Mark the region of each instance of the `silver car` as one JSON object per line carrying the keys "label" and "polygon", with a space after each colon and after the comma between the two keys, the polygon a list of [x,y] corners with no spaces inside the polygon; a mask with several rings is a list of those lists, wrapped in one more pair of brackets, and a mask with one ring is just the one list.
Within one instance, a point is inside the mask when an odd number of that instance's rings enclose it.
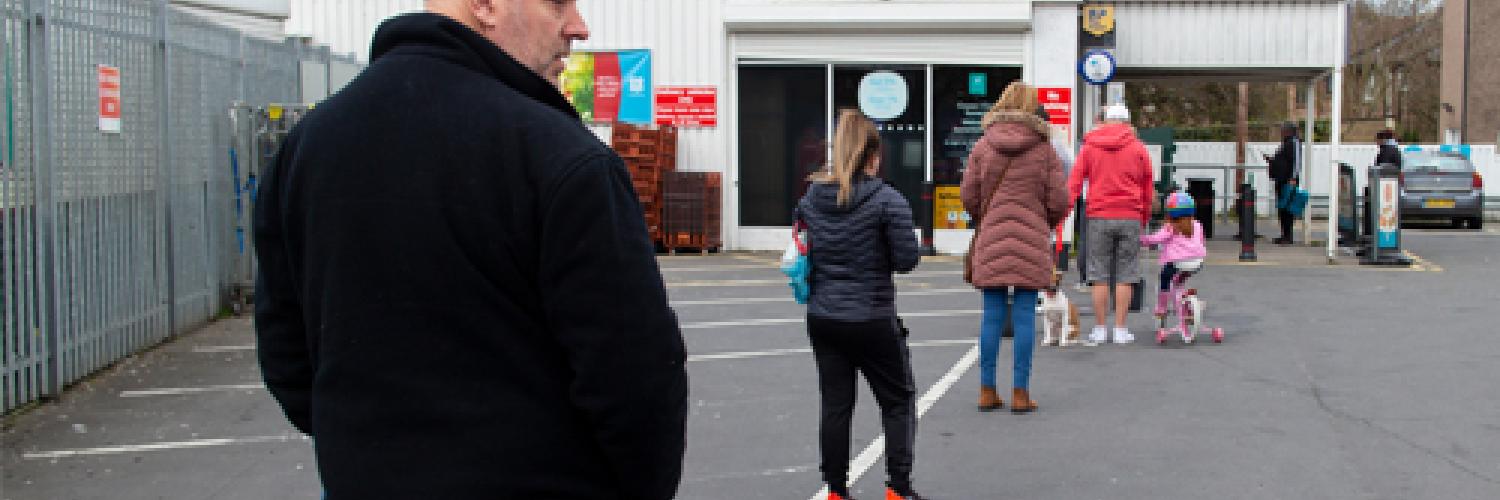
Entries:
{"label": "silver car", "polygon": [[1472,229],[1482,229],[1484,210],[1483,178],[1468,159],[1457,153],[1437,152],[1413,152],[1403,155],[1401,206],[1402,221],[1413,219],[1435,219],[1451,221],[1453,228],[1459,228],[1465,225]]}

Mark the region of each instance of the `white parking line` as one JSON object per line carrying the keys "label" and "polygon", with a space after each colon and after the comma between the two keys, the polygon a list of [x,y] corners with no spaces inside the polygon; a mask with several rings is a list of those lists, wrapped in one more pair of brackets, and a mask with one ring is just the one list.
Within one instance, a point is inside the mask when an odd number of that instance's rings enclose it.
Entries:
{"label": "white parking line", "polygon": [[122,391],[118,396],[125,398],[157,396],[192,394],[215,392],[222,392],[246,390],[264,390],[265,386],[259,383],[247,384],[221,385],[198,387],[172,388],[164,388],[141,390]]}
{"label": "white parking line", "polygon": [[[705,329],[747,326],[763,326],[804,323],[805,318],[800,317],[796,318],[772,318],[690,323],[684,323],[679,327],[684,330],[695,329]],[[952,317],[979,315],[983,311],[976,309],[970,310],[941,310],[904,313],[900,314],[901,318]]]}
{"label": "white parking line", "polygon": [[796,324],[804,322],[805,318],[772,318],[770,319],[753,319],[732,321],[712,322],[684,323],[679,327],[684,330],[695,329],[706,329],[741,326],[763,326],[785,324]]}
{"label": "white parking line", "polygon": [[792,297],[760,297],[758,298],[735,298],[688,301],[673,301],[669,304],[674,307],[685,306],[716,305],[736,305],[760,303],[793,303]]}
{"label": "white parking line", "polygon": [[263,436],[236,438],[201,439],[185,441],[151,443],[136,445],[128,445],[36,452],[29,452],[22,455],[24,459],[42,459],[63,458],[79,456],[107,455],[137,452],[247,444],[275,442],[285,442],[308,439],[304,436],[278,435],[280,436]]}
{"label": "white parking line", "polygon": [[756,264],[754,265],[726,265],[702,267],[662,267],[659,271],[666,272],[707,272],[723,270],[736,270],[759,269],[776,270],[779,266],[767,264]]}
{"label": "white parking line", "polygon": [[[727,280],[704,280],[669,282],[665,283],[667,288],[717,287],[752,286],[763,285],[785,285],[787,281],[785,277],[775,279],[749,279]],[[962,270],[942,270],[938,271],[927,271],[896,275],[895,280],[902,281],[914,279],[962,275]]]}
{"label": "white parking line", "polygon": [[[793,303],[791,296],[780,296],[776,297],[732,298],[705,300],[697,300],[675,301],[671,302],[672,306],[730,305],[754,304],[759,303]],[[898,291],[898,297],[919,296],[932,296],[971,293],[978,294],[974,288],[950,288],[946,289],[935,289],[915,291]]]}
{"label": "white parking line", "polygon": [[[717,360],[748,359],[766,357],[809,354],[813,351],[809,348],[797,348],[795,349],[778,349],[762,351],[730,352],[711,354],[690,355],[687,360],[691,362]],[[944,340],[909,342],[908,347],[935,347],[971,345],[975,343],[976,339],[958,339],[954,340]]]}
{"label": "white parking line", "polygon": [[[920,420],[930,409],[957,381],[965,373],[977,363],[979,348],[975,346],[968,350],[960,360],[920,398],[917,404],[918,408],[917,419]],[[854,483],[871,468],[884,452],[885,444],[885,437],[883,433],[873,441],[851,462],[849,480],[850,485]],[[826,485],[809,500],[822,500],[827,497],[828,491]]]}
{"label": "white parking line", "polygon": [[252,351],[256,349],[256,345],[224,345],[222,346],[200,346],[192,348],[192,352],[199,353],[218,353],[227,352],[248,351]]}

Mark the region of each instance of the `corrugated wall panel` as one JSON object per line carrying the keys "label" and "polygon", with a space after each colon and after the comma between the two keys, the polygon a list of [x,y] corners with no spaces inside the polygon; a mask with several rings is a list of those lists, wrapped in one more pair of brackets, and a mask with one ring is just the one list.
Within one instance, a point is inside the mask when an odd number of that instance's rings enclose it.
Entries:
{"label": "corrugated wall panel", "polygon": [[[721,0],[579,0],[579,6],[591,31],[592,39],[576,45],[576,49],[591,50],[648,48],[653,51],[653,81],[659,85],[714,85],[725,89],[724,42]],[[368,62],[368,46],[375,29],[382,20],[401,13],[422,10],[423,0],[293,0],[286,25],[288,34],[310,36],[315,43],[327,45],[335,53],[353,53],[362,62]],[[720,129],[688,129],[681,136],[680,165],[687,170],[724,170],[726,144]],[[602,135],[607,135],[607,127],[594,127]]]}
{"label": "corrugated wall panel", "polygon": [[1336,61],[1336,53],[1341,32],[1338,28],[1340,2],[1316,2],[1252,1],[1248,2],[1161,2],[1117,4],[1117,57],[1122,67],[1179,68],[1294,67],[1308,68],[1332,66]]}
{"label": "corrugated wall panel", "polygon": [[950,33],[894,34],[825,33],[789,35],[788,34],[736,34],[736,56],[741,59],[803,60],[890,63],[1023,65],[1025,57],[1025,34],[956,34]]}
{"label": "corrugated wall panel", "polygon": [[375,30],[383,19],[402,13],[423,10],[424,0],[293,0],[290,5],[290,16],[286,22],[286,32],[290,35],[311,36],[316,44],[327,45],[334,54],[355,54],[359,62],[368,62],[369,44]]}
{"label": "corrugated wall panel", "polygon": [[251,15],[209,8],[191,4],[173,3],[170,7],[176,11],[194,15],[199,18],[225,28],[237,30],[247,35],[268,40],[279,40],[283,38],[285,33],[283,20],[265,16]]}
{"label": "corrugated wall panel", "polygon": [[[653,83],[657,85],[714,85],[720,90],[719,102],[720,128],[684,129],[679,137],[679,169],[693,171],[726,171],[728,142],[722,122],[726,108],[726,54],[722,15],[722,2],[717,0],[579,0],[579,6],[591,32],[591,39],[574,47],[581,50],[642,49],[652,49]],[[597,133],[607,137],[607,127],[594,127]]]}

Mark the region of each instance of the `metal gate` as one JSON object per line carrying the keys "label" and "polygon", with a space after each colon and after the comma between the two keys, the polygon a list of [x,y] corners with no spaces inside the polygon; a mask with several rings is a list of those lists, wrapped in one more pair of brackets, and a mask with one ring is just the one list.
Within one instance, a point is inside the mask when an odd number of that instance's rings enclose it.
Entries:
{"label": "metal gate", "polygon": [[[300,102],[302,61],[309,52],[327,58],[327,51],[295,41],[268,41],[253,38],[168,8],[166,0],[0,0],[0,55],[0,226],[0,414],[61,391],[63,387],[124,357],[208,321],[225,311],[242,253],[236,237],[236,192],[243,187],[231,161],[234,104],[261,108],[271,102]],[[119,72],[119,131],[101,125],[101,82],[106,71]]]}
{"label": "metal gate", "polygon": [[230,112],[231,146],[229,150],[233,183],[233,224],[236,246],[231,275],[231,298],[233,306],[238,308],[252,296],[256,270],[251,227],[255,198],[260,177],[269,168],[285,137],[308,111],[306,106],[277,104],[254,106],[244,103],[237,103]]}

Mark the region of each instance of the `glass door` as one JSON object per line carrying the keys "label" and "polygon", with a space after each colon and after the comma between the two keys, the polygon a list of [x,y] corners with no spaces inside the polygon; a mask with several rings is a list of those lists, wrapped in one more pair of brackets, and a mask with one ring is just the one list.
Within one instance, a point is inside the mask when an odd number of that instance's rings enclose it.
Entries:
{"label": "glass door", "polygon": [[983,134],[982,119],[1010,83],[1021,78],[1021,69],[1012,67],[953,66],[933,66],[933,137],[932,160],[935,206],[932,223],[938,229],[968,229],[970,221],[959,200],[959,188],[968,159],[974,145]]}
{"label": "glass door", "polygon": [[881,65],[835,65],[833,69],[833,116],[837,117],[837,111],[846,108],[858,109],[875,122],[882,138],[882,175],[904,195],[913,208],[917,224],[922,227],[930,226],[932,222],[924,210],[927,206],[922,197],[926,174],[927,134],[927,75],[925,66]]}
{"label": "glass door", "polygon": [[790,226],[791,211],[806,190],[808,177],[822,168],[826,161],[827,139],[827,65],[792,66],[742,65],[739,69],[739,141],[740,223],[744,226]]}

